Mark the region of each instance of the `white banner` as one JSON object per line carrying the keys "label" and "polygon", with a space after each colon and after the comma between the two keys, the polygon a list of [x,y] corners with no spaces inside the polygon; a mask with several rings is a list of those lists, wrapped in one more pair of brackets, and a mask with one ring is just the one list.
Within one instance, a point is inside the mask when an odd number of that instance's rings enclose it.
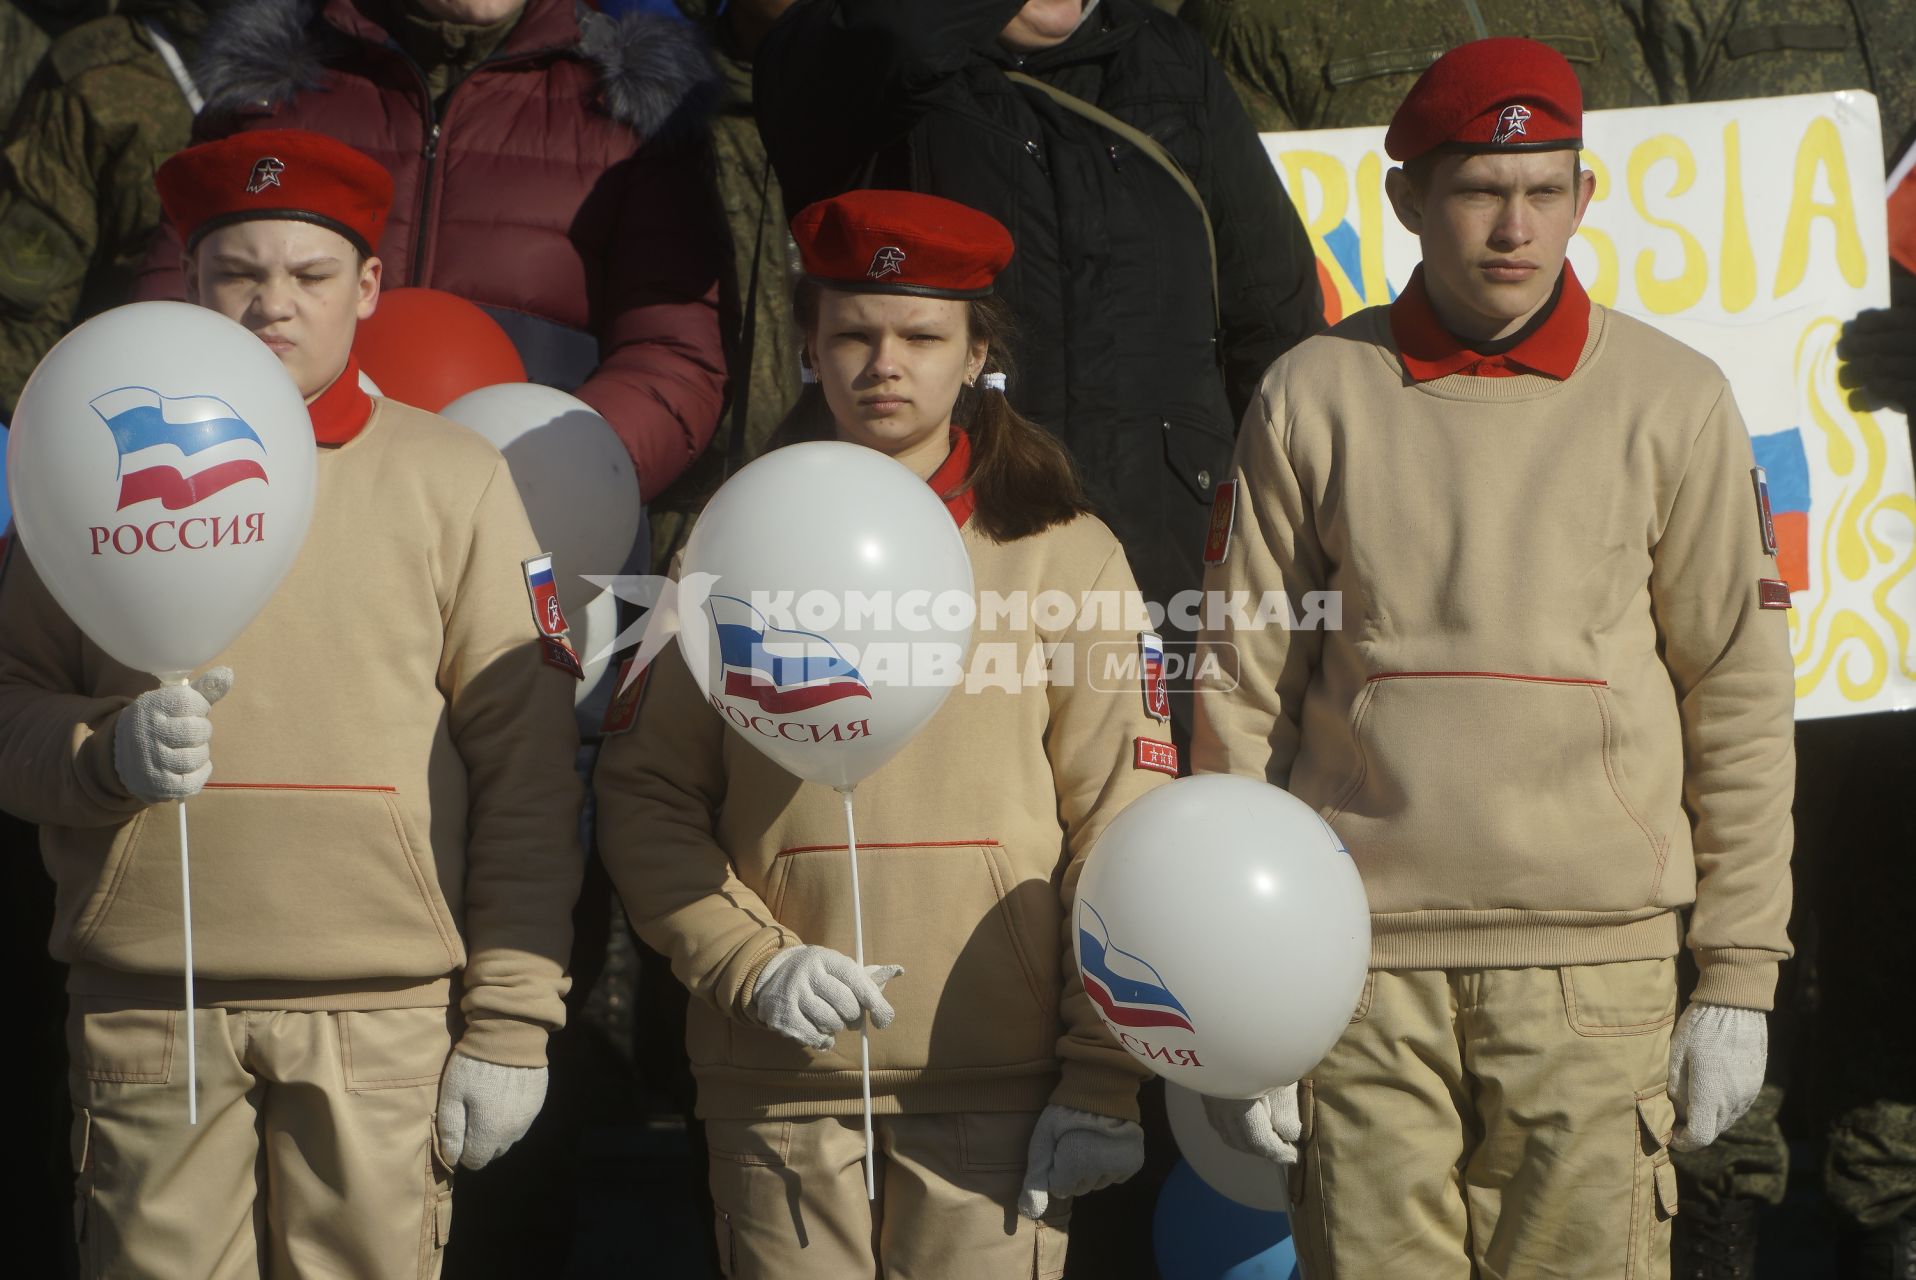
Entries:
{"label": "white banner", "polygon": [[[1768,477],[1780,548],[1779,573],[1792,587],[1791,631],[1800,719],[1916,707],[1916,496],[1907,425],[1900,414],[1855,412],[1837,382],[1835,346],[1841,324],[1859,310],[1889,304],[1886,210],[1877,107],[1872,94],[1846,92],[1586,114],[1584,163],[1597,175],[1596,195],[1569,255],[1592,298],[1654,325],[1711,357],[1726,371]],[[1418,241],[1398,223],[1383,194],[1384,128],[1265,134],[1263,140],[1298,208],[1318,256],[1328,315],[1334,319],[1395,298],[1420,258]]]}

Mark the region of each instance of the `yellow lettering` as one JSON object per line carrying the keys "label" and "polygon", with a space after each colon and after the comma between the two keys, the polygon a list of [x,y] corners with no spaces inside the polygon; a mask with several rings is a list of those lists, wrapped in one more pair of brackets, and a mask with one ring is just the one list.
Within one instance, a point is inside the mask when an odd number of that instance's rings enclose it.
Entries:
{"label": "yellow lettering", "polygon": [[[1585,283],[1587,293],[1593,301],[1605,306],[1615,306],[1620,278],[1617,251],[1612,237],[1606,232],[1588,225],[1587,220],[1578,233],[1594,251],[1597,261],[1597,271],[1594,279]],[[1607,166],[1593,152],[1585,151],[1582,155],[1583,164],[1593,173],[1595,180],[1592,204],[1605,199],[1609,193],[1611,184]]]}
{"label": "yellow lettering", "polygon": [[1721,303],[1726,312],[1739,312],[1750,306],[1754,299],[1757,286],[1756,268],[1746,218],[1742,186],[1739,123],[1732,121],[1725,125],[1723,133],[1725,168],[1725,186],[1719,284]]}
{"label": "yellow lettering", "polygon": [[[1819,217],[1829,219],[1835,238],[1836,262],[1846,283],[1853,288],[1861,287],[1866,280],[1867,264],[1857,227],[1847,167],[1839,132],[1829,117],[1818,117],[1807,129],[1796,153],[1790,210],[1787,217],[1774,296],[1780,298],[1797,288],[1805,279],[1809,259],[1811,223]],[[1819,169],[1826,174],[1832,200],[1825,202],[1815,199],[1816,176]]]}
{"label": "yellow lettering", "polygon": [[1644,222],[1675,234],[1682,247],[1683,265],[1676,276],[1666,279],[1655,275],[1655,254],[1646,248],[1636,259],[1634,277],[1639,296],[1649,312],[1666,315],[1688,310],[1700,301],[1707,289],[1708,271],[1704,249],[1695,236],[1673,221],[1652,215],[1645,200],[1645,184],[1651,169],[1665,159],[1674,162],[1677,172],[1665,195],[1672,197],[1683,195],[1692,186],[1697,172],[1694,157],[1687,144],[1673,135],[1661,134],[1644,141],[1632,152],[1628,165],[1628,186],[1633,205]]}
{"label": "yellow lettering", "polygon": [[[1337,291],[1340,314],[1348,316],[1365,305],[1328,244],[1327,235],[1344,223],[1348,205],[1348,181],[1342,165],[1332,154],[1312,151],[1285,151],[1281,156],[1287,189],[1299,210],[1316,258],[1323,263]],[[1308,205],[1305,179],[1307,175],[1322,194],[1315,211],[1303,217]]]}
{"label": "yellow lettering", "polygon": [[1365,302],[1375,306],[1390,301],[1389,288],[1383,261],[1384,227],[1382,213],[1383,182],[1380,159],[1376,153],[1367,151],[1359,162],[1356,175],[1362,289]]}

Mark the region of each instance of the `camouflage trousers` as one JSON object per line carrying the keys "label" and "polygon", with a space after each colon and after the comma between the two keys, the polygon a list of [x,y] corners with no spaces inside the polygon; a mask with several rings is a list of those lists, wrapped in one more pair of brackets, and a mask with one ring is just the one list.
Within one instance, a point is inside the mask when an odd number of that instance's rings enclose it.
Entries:
{"label": "camouflage trousers", "polygon": [[1901,713],[1798,724],[1796,914],[1789,929],[1799,954],[1785,969],[1771,1023],[1773,1077],[1750,1112],[1706,1150],[1676,1156],[1685,1198],[1711,1203],[1738,1197],[1779,1204],[1788,1174],[1788,1149],[1777,1121],[1786,1082],[1813,1133],[1828,1140],[1821,1179],[1826,1203],[1849,1223],[1868,1230],[1916,1213],[1916,1018],[1910,1015],[1909,976],[1916,971],[1916,931],[1908,926],[1916,895],[1916,809],[1907,781],[1916,765],[1916,713]]}
{"label": "camouflage trousers", "polygon": [[1824,1171],[1825,1192],[1834,1208],[1861,1227],[1873,1228],[1916,1214],[1916,1103],[1881,1101],[1848,1111],[1833,1128]]}
{"label": "camouflage trousers", "polygon": [[[1916,1104],[1881,1101],[1848,1110],[1831,1128],[1823,1170],[1824,1193],[1832,1209],[1859,1228],[1875,1228],[1916,1213]],[[1714,1204],[1732,1198],[1752,1199],[1775,1206],[1783,1200],[1790,1154],[1776,1119],[1783,1095],[1780,1086],[1766,1085],[1751,1111],[1702,1151],[1675,1154],[1675,1162],[1685,1181],[1683,1196]]]}
{"label": "camouflage trousers", "polygon": [[1682,1200],[1698,1199],[1712,1204],[1731,1199],[1754,1199],[1773,1206],[1782,1203],[1789,1168],[1789,1151],[1777,1119],[1784,1095],[1781,1085],[1766,1083],[1751,1110],[1702,1151],[1674,1153],[1673,1160],[1684,1181]]}

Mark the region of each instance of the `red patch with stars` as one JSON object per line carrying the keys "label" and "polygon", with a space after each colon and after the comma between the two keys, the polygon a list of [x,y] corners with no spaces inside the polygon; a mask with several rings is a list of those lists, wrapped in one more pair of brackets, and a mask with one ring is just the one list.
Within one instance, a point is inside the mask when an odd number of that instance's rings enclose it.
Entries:
{"label": "red patch with stars", "polygon": [[1134,739],[1135,751],[1133,768],[1157,771],[1176,778],[1179,771],[1178,751],[1174,744],[1140,736]]}
{"label": "red patch with stars", "polygon": [[1758,580],[1759,606],[1764,609],[1792,609],[1790,587],[1785,581],[1764,578]]}

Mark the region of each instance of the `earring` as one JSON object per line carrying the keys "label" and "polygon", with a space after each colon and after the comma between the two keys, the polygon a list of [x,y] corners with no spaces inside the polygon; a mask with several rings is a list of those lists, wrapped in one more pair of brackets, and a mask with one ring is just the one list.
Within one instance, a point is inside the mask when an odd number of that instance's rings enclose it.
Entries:
{"label": "earring", "polygon": [[983,374],[982,379],[982,384],[985,389],[1002,393],[1006,392],[1007,382],[1006,375],[1001,371],[994,371]]}
{"label": "earring", "polygon": [[816,385],[819,380],[815,371],[808,363],[801,362],[799,374],[802,385]]}

